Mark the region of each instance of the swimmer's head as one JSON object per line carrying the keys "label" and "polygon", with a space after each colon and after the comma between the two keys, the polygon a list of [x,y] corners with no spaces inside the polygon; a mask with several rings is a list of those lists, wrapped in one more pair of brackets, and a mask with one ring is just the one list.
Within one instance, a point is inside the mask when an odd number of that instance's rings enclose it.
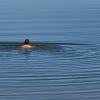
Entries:
{"label": "swimmer's head", "polygon": [[25,39],[24,44],[29,44],[29,39]]}

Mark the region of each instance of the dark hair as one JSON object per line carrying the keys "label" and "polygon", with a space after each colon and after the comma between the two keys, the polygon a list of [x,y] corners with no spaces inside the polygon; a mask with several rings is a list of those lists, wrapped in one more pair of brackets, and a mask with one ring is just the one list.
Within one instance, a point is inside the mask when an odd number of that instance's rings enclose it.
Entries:
{"label": "dark hair", "polygon": [[27,44],[29,44],[29,39],[25,39],[24,43]]}

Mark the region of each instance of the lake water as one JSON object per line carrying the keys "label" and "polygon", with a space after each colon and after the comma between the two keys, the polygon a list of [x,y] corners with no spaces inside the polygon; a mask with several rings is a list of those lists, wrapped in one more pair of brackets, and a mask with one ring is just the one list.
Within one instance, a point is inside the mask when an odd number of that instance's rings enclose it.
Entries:
{"label": "lake water", "polygon": [[[0,100],[100,100],[100,40],[99,42],[100,36],[100,0],[0,0]],[[29,38],[31,42],[35,47],[31,49],[24,49],[20,48],[25,38]]]}

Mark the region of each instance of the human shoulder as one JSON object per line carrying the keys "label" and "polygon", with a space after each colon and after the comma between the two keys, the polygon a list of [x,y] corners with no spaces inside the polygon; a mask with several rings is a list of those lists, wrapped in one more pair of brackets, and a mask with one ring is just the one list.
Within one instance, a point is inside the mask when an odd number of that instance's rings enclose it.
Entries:
{"label": "human shoulder", "polygon": [[25,44],[21,46],[23,47],[21,48],[32,48],[32,45],[28,44],[27,45]]}

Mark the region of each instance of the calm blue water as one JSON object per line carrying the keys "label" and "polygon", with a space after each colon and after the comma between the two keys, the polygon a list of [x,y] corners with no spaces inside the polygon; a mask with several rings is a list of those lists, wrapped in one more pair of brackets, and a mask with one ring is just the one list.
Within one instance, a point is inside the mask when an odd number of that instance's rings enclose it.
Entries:
{"label": "calm blue water", "polygon": [[[99,42],[100,34],[100,1],[98,0],[40,0],[0,0],[0,100],[100,100],[100,40]],[[32,43],[35,47],[34,48],[25,50],[20,47],[22,44],[25,38],[29,38]]]}

